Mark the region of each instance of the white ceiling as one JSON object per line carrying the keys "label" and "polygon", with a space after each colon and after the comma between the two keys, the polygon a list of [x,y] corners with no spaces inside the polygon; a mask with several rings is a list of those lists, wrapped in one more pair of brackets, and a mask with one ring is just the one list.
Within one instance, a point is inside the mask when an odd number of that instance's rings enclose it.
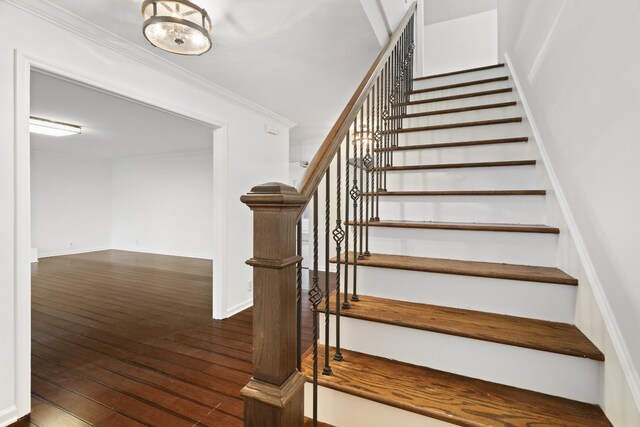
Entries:
{"label": "white ceiling", "polygon": [[183,57],[166,53],[152,47],[144,38],[141,31],[142,19],[140,11],[142,0],[56,0],[56,5],[157,54],[199,75],[302,125],[324,125],[333,123],[380,50],[376,37],[358,0],[196,0],[197,4],[207,9],[213,21],[213,49],[201,57]]}
{"label": "white ceiling", "polygon": [[52,120],[75,124],[82,126],[82,134],[62,137],[54,137],[31,133],[31,149],[64,152],[110,159],[139,156],[212,150],[213,129],[198,122],[94,89],[34,71],[31,78],[31,115]]}
{"label": "white ceiling", "polygon": [[428,25],[475,14],[498,8],[497,7],[497,0],[425,0],[425,25]]}

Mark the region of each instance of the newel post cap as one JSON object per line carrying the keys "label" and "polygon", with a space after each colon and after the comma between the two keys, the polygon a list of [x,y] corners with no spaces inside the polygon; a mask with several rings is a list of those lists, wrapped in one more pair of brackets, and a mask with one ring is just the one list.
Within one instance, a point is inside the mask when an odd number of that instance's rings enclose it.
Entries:
{"label": "newel post cap", "polygon": [[300,194],[296,188],[283,183],[274,182],[270,182],[254,186],[249,193],[241,196],[240,200],[252,209],[259,207],[272,207],[277,205],[294,207],[304,205],[306,201],[305,197]]}

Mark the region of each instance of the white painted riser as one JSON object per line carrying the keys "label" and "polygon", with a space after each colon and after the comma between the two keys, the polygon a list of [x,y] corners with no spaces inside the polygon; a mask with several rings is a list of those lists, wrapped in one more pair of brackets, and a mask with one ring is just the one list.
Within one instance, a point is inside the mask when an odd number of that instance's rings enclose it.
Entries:
{"label": "white painted riser", "polygon": [[486,91],[511,87],[513,83],[506,79],[506,81],[502,81],[455,88],[419,93],[411,95],[411,101],[436,98],[446,96],[452,96],[456,95],[482,91]]}
{"label": "white painted riser", "polygon": [[557,263],[556,259],[557,235],[545,233],[522,233],[452,230],[420,229],[381,227],[369,227],[369,248],[371,252],[387,254],[464,260],[516,264],[555,267]]}
{"label": "white painted riser", "polygon": [[526,165],[524,166],[511,166],[443,169],[403,171],[387,171],[386,186],[388,191],[402,191],[461,190],[492,190],[511,189],[515,190],[538,189],[535,171],[535,165]]}
{"label": "white painted riser", "polygon": [[380,219],[419,221],[468,222],[485,222],[523,224],[544,224],[544,196],[532,196],[388,196],[380,197],[379,212]]}
{"label": "white painted riser", "polygon": [[480,104],[487,104],[513,101],[517,101],[516,95],[512,92],[508,92],[506,93],[487,95],[483,96],[444,101],[413,105],[407,106],[407,112],[412,113],[441,110],[444,109],[458,108],[470,106],[474,106]]}
{"label": "white painted riser", "polygon": [[521,109],[516,106],[478,110],[457,113],[447,114],[442,114],[413,118],[403,119],[403,127],[418,127],[462,122],[486,120],[500,119],[504,118],[521,116]]}
{"label": "white painted riser", "polygon": [[[391,426],[406,427],[448,427],[454,425],[441,421],[425,417],[414,413],[338,391],[323,387],[319,387],[318,400],[319,421],[338,427],[376,427],[387,427]],[[313,413],[313,387],[308,382],[305,386],[305,416],[312,417]]]}
{"label": "white painted riser", "polygon": [[414,90],[440,86],[464,82],[491,78],[505,76],[506,72],[504,67],[500,67],[491,69],[459,74],[448,76],[440,77],[424,80],[418,80],[414,81],[413,86]]}
{"label": "white painted riser", "polygon": [[[351,318],[341,316],[341,342],[343,348],[458,374],[595,404],[599,402],[598,383],[600,363],[594,360],[455,336]],[[335,337],[332,329],[330,336],[331,346]],[[335,316],[331,316],[331,324],[335,326]],[[323,331],[319,341],[324,343]]]}
{"label": "white painted riser", "polygon": [[514,143],[459,147],[406,150],[393,152],[393,166],[429,164],[458,163],[475,162],[521,160],[526,159],[534,159],[528,142],[518,142]]}
{"label": "white painted riser", "polygon": [[513,123],[505,123],[493,125],[478,126],[448,129],[414,132],[399,133],[398,137],[399,145],[401,146],[421,144],[436,143],[447,141],[457,141],[504,138],[526,136],[525,130],[523,123],[517,122]]}
{"label": "white painted riser", "polygon": [[[358,266],[358,294],[412,302],[452,307],[552,321],[573,323],[575,318],[575,300],[578,288],[574,286],[447,274]],[[349,266],[349,290],[353,289],[353,269]]]}

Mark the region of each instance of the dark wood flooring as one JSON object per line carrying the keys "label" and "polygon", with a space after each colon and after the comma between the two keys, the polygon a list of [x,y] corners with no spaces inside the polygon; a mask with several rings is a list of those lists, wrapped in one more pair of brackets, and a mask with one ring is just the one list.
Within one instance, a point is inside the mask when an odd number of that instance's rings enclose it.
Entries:
{"label": "dark wood flooring", "polygon": [[[101,426],[242,426],[243,402],[239,392],[252,376],[252,310],[248,309],[224,321],[211,320],[212,290],[212,261],[117,251],[103,251],[92,253],[41,259],[32,269],[32,414],[20,424],[44,427]],[[306,305],[303,319],[306,331],[310,322],[310,313]],[[303,333],[305,349],[311,342],[310,333]]]}

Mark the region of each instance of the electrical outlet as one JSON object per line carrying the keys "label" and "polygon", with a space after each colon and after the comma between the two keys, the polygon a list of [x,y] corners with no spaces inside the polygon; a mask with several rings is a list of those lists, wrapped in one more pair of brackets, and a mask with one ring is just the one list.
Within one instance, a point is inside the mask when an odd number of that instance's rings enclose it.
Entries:
{"label": "electrical outlet", "polygon": [[251,280],[249,280],[247,286],[247,290],[248,292],[252,292],[253,290],[253,281]]}

